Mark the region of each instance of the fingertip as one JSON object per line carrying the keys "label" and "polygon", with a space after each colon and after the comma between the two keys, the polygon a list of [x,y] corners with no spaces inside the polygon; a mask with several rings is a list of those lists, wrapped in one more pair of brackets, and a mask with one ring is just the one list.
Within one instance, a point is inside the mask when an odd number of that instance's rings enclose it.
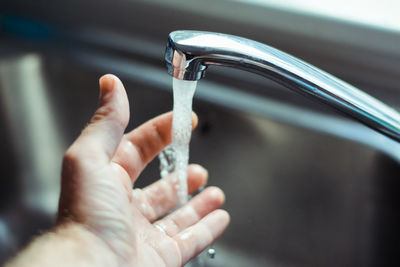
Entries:
{"label": "fingertip", "polygon": [[198,124],[198,117],[196,113],[194,112],[192,112],[192,129],[196,128]]}
{"label": "fingertip", "polygon": [[207,169],[206,169],[202,166],[198,164],[190,164],[189,166],[190,170],[192,173],[192,174],[206,178],[208,178],[208,173]]}
{"label": "fingertip", "polygon": [[231,220],[231,217],[229,213],[225,210],[221,209],[219,209],[215,211],[218,212],[218,216],[220,217],[220,221],[226,223],[226,225],[230,225],[229,224]]}
{"label": "fingertip", "polygon": [[106,74],[101,77],[100,77],[99,81],[100,91],[101,95],[104,95],[104,93],[108,92],[114,89],[115,86],[116,76],[111,74]]}
{"label": "fingertip", "polygon": [[214,202],[215,200],[216,205],[221,206],[225,201],[225,195],[223,191],[219,188],[215,186],[211,186],[207,188],[208,194],[210,199],[211,198]]}
{"label": "fingertip", "polygon": [[190,164],[188,168],[188,186],[189,194],[190,194],[197,190],[206,184],[208,179],[208,171],[203,167],[197,164]]}
{"label": "fingertip", "polygon": [[220,237],[221,235],[225,230],[228,226],[230,222],[230,215],[226,210],[220,209],[216,209],[205,217],[205,220],[207,220],[213,233],[214,240]]}

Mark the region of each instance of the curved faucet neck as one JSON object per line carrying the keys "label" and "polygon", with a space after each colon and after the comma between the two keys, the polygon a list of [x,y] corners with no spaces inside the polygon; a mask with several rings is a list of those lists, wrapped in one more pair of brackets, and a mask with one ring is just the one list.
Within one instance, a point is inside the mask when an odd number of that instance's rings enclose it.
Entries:
{"label": "curved faucet neck", "polygon": [[169,34],[165,57],[169,74],[176,78],[183,80],[198,80],[204,77],[206,68],[210,65],[219,65],[237,68],[256,73],[271,79],[293,90],[329,105],[360,121],[366,125],[400,142],[400,114],[396,111],[378,100],[347,83],[295,57],[267,45],[251,40],[231,35],[217,33],[197,31],[176,31]]}

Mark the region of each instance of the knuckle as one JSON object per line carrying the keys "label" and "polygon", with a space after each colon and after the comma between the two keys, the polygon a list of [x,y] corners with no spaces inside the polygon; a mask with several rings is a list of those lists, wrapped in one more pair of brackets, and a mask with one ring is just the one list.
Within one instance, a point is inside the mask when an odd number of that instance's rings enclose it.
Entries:
{"label": "knuckle", "polygon": [[[171,135],[169,134],[165,134],[165,131],[158,126],[159,125],[153,124],[154,134],[155,132],[155,138],[160,142],[162,146],[164,146],[168,145],[171,141]],[[169,133],[169,131],[166,132]]]}
{"label": "knuckle", "polygon": [[92,123],[103,120],[105,118],[114,112],[114,108],[108,105],[104,105],[106,106],[102,106],[97,109],[91,120],[91,124]]}
{"label": "knuckle", "polygon": [[94,124],[100,122],[108,121],[109,123],[113,123],[114,126],[120,128],[122,132],[123,131],[124,131],[129,121],[129,116],[127,116],[124,112],[117,108],[111,105],[106,105],[98,108],[94,114],[91,119],[90,124]]}

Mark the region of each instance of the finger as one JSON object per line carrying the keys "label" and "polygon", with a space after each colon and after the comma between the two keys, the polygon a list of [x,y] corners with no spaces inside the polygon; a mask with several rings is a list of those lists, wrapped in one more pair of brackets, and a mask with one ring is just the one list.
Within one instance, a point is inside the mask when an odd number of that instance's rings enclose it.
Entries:
{"label": "finger", "polygon": [[122,83],[115,75],[108,74],[101,77],[99,81],[100,87],[99,105],[89,124],[70,148],[76,154],[91,158],[109,162],[113,156],[123,136],[123,134],[129,120],[129,105],[126,93]]}
{"label": "finger", "polygon": [[189,260],[193,258],[210,245],[221,235],[228,225],[230,221],[230,216],[226,211],[222,210],[216,210],[209,214],[197,223],[181,232],[173,237],[177,243],[179,248],[181,252],[182,260],[182,265],[186,264]]}
{"label": "finger", "polygon": [[[164,215],[178,204],[177,188],[178,182],[174,173],[166,178],[158,180],[158,181],[139,191],[133,191],[133,195],[134,203],[144,216],[151,222]],[[199,165],[191,164],[188,168],[188,193],[190,194],[197,190],[200,187],[206,184],[208,174],[206,170]]]}
{"label": "finger", "polygon": [[[145,166],[171,142],[172,112],[168,112],[157,117],[147,122],[130,132],[126,134],[117,151],[113,161],[122,166],[129,174],[133,182],[135,181]],[[192,130],[196,127],[198,120],[197,116],[194,112],[192,115]]]}
{"label": "finger", "polygon": [[215,187],[209,187],[189,201],[189,203],[162,219],[154,223],[163,229],[169,236],[173,236],[177,234],[188,227],[193,225],[206,215],[220,207],[224,203],[225,197],[223,193],[219,188]]}

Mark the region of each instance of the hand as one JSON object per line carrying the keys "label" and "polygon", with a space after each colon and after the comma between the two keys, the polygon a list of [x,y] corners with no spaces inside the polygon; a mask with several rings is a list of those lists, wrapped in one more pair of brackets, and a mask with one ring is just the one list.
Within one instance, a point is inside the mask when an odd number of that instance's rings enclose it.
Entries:
{"label": "hand", "polygon": [[[229,222],[229,216],[226,211],[217,209],[225,202],[223,192],[215,187],[209,187],[196,196],[185,205],[162,219],[156,220],[164,215],[177,204],[176,185],[177,181],[174,175],[158,181],[142,190],[138,189],[132,190],[133,184],[143,169],[171,140],[172,112],[157,117],[124,135],[129,118],[129,105],[125,90],[119,79],[112,75],[105,75],[100,80],[100,93],[99,106],[90,123],[66,153],[63,161],[62,182],[58,219],[58,225],[79,225],[95,236],[120,265],[139,266],[182,266],[203,250],[222,234]],[[206,183],[207,173],[203,168],[197,165],[191,165],[188,170],[188,187],[190,193]],[[193,125],[197,125],[197,117],[193,114]]]}

